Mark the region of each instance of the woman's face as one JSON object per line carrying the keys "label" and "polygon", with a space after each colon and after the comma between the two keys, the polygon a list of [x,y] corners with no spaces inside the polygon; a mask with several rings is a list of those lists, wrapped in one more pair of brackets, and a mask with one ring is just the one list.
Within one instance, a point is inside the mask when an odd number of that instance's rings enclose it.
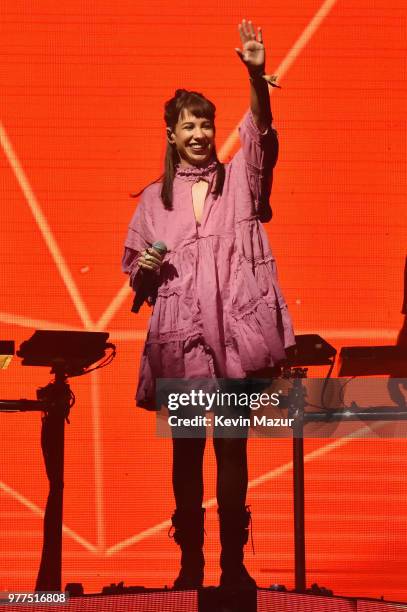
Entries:
{"label": "woman's face", "polygon": [[181,166],[187,166],[191,165],[198,166],[204,164],[212,158],[215,150],[215,130],[214,123],[210,119],[203,117],[197,117],[189,112],[188,109],[184,109],[180,114],[179,118],[174,130],[167,128],[167,134],[169,142],[175,145],[180,158]]}

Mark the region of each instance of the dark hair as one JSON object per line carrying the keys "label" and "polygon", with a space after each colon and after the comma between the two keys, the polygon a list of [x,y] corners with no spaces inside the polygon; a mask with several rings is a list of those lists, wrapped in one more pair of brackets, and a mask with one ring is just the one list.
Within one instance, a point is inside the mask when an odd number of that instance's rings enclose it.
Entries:
{"label": "dark hair", "polygon": [[[216,108],[214,104],[199,92],[177,89],[173,98],[172,98],[165,103],[164,118],[167,128],[174,129],[183,110],[187,109],[190,113],[199,118],[203,117],[210,119],[214,124]],[[175,176],[176,168],[179,163],[179,158],[176,147],[168,142],[165,156],[164,169],[162,180],[161,198],[165,207],[170,210],[172,209],[173,195],[173,181]],[[225,172],[224,165],[220,163],[217,158],[215,149],[214,157],[217,162],[216,180],[213,190],[215,197],[222,193],[225,177]]]}

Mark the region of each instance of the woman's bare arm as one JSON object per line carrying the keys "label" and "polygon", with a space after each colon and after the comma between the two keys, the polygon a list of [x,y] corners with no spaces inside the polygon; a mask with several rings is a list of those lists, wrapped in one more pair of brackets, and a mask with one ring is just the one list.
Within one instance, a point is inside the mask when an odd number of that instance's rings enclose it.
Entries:
{"label": "woman's bare arm", "polygon": [[267,82],[262,77],[265,73],[265,51],[261,27],[257,28],[257,34],[251,21],[242,20],[238,27],[242,45],[242,49],[238,48],[235,49],[239,57],[248,70],[250,83],[250,105],[254,120],[259,130],[263,132],[270,126],[272,118],[270,103],[270,99]]}

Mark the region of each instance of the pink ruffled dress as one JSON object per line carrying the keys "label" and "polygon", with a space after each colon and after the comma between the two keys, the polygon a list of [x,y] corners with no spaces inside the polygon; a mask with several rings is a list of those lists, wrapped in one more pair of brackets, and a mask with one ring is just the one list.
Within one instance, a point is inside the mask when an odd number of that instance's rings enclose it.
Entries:
{"label": "pink ruffled dress", "polygon": [[[273,166],[277,158],[278,146],[276,132],[270,127],[263,135],[258,129],[249,110],[240,127],[241,148],[225,167],[225,180],[222,194],[216,197],[212,192],[216,175],[216,161],[204,167],[178,167],[173,186],[173,210],[166,210],[160,198],[161,183],[154,183],[146,188],[130,224],[123,259],[123,271],[130,275],[130,285],[136,289],[148,273],[138,268],[138,258],[143,250],[159,240],[167,245],[168,251],[160,270],[158,294],[151,316],[147,338],[142,356],[136,400],[138,405],[151,410],[155,409],[155,383],[157,378],[244,378],[249,373],[275,365],[285,357],[284,349],[295,343],[290,316],[278,283],[276,265],[261,220],[270,216],[268,201]],[[201,224],[197,224],[192,203],[192,185],[201,179],[209,182]]]}

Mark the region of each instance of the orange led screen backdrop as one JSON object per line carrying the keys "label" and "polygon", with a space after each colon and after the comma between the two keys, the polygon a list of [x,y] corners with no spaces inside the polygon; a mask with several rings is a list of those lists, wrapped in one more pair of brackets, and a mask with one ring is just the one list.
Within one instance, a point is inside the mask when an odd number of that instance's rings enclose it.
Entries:
{"label": "orange led screen backdrop", "polygon": [[[0,339],[23,342],[37,329],[106,330],[117,347],[117,357],[110,366],[91,375],[71,380],[77,400],[66,428],[63,582],[82,582],[87,592],[100,591],[103,585],[122,580],[128,585],[161,586],[171,584],[177,572],[179,551],[167,534],[173,503],[170,474],[171,442],[155,437],[155,417],[135,407],[134,394],[149,312],[146,305],[138,315],[130,314],[131,294],[120,266],[124,237],[137,200],[129,196],[160,176],[165,148],[163,104],[179,86],[204,92],[216,105],[217,149],[225,161],[238,149],[234,132],[249,104],[246,71],[233,50],[239,43],[237,24],[244,16],[263,26],[268,72],[277,74],[282,88],[271,91],[274,124],[280,137],[280,150],[271,199],[274,216],[266,228],[279,265],[279,278],[298,333],[318,333],[334,346],[394,343],[402,323],[403,269],[406,252],[406,159],[405,2],[376,0],[349,3],[342,0],[197,2],[76,0],[3,0],[0,11],[1,51],[0,250],[1,276]],[[407,496],[405,440],[306,440],[306,491],[307,561],[309,583],[326,584],[338,594],[407,599]],[[40,448],[40,417],[38,413],[1,414],[0,483],[0,590],[33,589],[42,546],[42,518],[48,488]],[[294,587],[290,440],[264,440],[249,442],[250,482],[248,501],[252,505],[256,554],[246,553],[247,565],[262,587],[278,582]],[[208,444],[205,462],[207,515],[206,584],[216,584],[219,574],[213,445]],[[1,374],[2,398],[35,397],[35,390],[50,380],[47,368],[23,367],[16,356]]]}

